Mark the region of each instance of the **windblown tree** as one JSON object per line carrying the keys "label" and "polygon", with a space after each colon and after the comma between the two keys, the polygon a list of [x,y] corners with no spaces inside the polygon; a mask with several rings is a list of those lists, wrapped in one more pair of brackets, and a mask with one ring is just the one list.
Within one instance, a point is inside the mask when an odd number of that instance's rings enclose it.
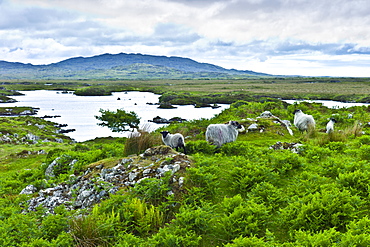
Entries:
{"label": "windblown tree", "polygon": [[105,126],[112,130],[114,132],[132,131],[139,128],[140,120],[140,119],[134,111],[128,112],[122,109],[117,109],[117,111],[112,111],[108,110],[100,109],[101,116],[95,116],[95,118],[103,122],[97,124],[100,126]]}

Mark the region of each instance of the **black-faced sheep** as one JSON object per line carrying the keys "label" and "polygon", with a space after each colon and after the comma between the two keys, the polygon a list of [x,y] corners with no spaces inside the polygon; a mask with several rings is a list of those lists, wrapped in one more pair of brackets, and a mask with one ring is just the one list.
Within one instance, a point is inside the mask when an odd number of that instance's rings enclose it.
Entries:
{"label": "black-faced sheep", "polygon": [[206,140],[214,145],[221,147],[223,144],[235,141],[238,135],[238,132],[240,132],[244,131],[244,127],[236,121],[230,121],[226,124],[211,124],[207,127],[206,134]]}
{"label": "black-faced sheep", "polygon": [[334,131],[334,123],[338,122],[333,118],[330,118],[330,121],[327,123],[326,128],[326,133],[330,133]]}
{"label": "black-faced sheep", "polygon": [[294,111],[294,125],[301,131],[308,131],[315,128],[315,121],[312,115],[305,114],[300,110],[299,109]]}
{"label": "black-faced sheep", "polygon": [[171,134],[167,131],[164,131],[160,132],[162,135],[162,140],[164,143],[166,145],[176,149],[177,152],[179,148],[182,148],[184,152],[185,155],[186,153],[185,143],[183,135],[179,133]]}

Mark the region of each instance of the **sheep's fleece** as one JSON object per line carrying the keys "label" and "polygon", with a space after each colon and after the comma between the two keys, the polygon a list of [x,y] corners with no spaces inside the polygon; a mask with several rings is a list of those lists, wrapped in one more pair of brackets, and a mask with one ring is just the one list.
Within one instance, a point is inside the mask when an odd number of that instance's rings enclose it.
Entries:
{"label": "sheep's fleece", "polygon": [[300,110],[298,109],[294,111],[294,125],[301,131],[307,131],[311,128],[314,129],[315,127],[315,121],[312,115],[305,114]]}
{"label": "sheep's fleece", "polygon": [[326,126],[326,133],[330,133],[334,131],[334,123],[338,122],[333,118],[330,118],[330,119]]}
{"label": "sheep's fleece", "polygon": [[212,124],[207,127],[206,134],[206,140],[211,143],[219,147],[226,143],[233,142],[235,141],[238,135],[239,130],[244,130],[244,127],[241,125],[236,121],[229,121],[229,123],[225,124]]}
{"label": "sheep's fleece", "polygon": [[163,134],[162,135],[162,141],[163,141],[165,145],[169,146],[172,148],[176,148],[177,152],[179,147],[184,149],[184,153],[186,154],[185,143],[183,135],[179,133],[171,134],[167,131],[163,131],[159,133]]}

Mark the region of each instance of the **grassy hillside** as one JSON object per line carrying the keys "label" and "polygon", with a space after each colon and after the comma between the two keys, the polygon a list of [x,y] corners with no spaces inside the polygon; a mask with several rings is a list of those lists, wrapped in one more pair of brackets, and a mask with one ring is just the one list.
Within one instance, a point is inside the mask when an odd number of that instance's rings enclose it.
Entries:
{"label": "grassy hillside", "polygon": [[[1,130],[0,138],[7,136],[1,143],[0,172],[0,246],[366,246],[370,245],[369,193],[368,182],[370,178],[370,107],[354,107],[346,109],[329,109],[317,104],[288,105],[281,102],[254,102],[238,101],[213,119],[192,121],[168,126],[170,132],[180,132],[185,136],[189,155],[185,157],[174,152],[163,151],[159,130],[153,133],[142,133],[141,137],[99,139],[82,143],[71,143],[66,139],[59,143],[54,140],[53,124],[27,117],[1,119],[8,127]],[[121,181],[116,190],[91,207],[81,208],[72,207],[79,200],[78,187],[68,195],[72,198],[71,204],[56,206],[51,215],[42,205],[34,210],[28,210],[31,199],[36,199],[57,186],[72,186],[78,180],[95,184],[87,191],[99,193],[106,188],[112,188],[110,182],[102,181],[103,174],[118,164],[123,169],[121,173],[129,172],[128,185]],[[257,130],[239,134],[236,142],[226,144],[219,149],[206,143],[204,133],[209,123],[221,123],[235,119],[247,127],[253,123],[257,124]],[[292,112],[298,108],[313,115],[317,123],[316,132],[302,133],[292,126],[293,136],[273,118],[258,118],[262,112],[268,111],[283,120],[293,120]],[[177,173],[170,170],[163,176],[155,176],[136,182],[132,176],[170,167],[181,164]],[[336,119],[335,132],[329,135],[324,132],[327,121],[333,115]],[[30,133],[50,140],[20,141],[19,137]],[[55,159],[59,161],[53,177],[46,176],[45,171]],[[37,190],[28,195],[19,193],[28,185],[33,185]],[[144,151],[148,147],[158,147],[159,152],[154,155]],[[289,149],[296,143],[303,145],[296,149]]]}

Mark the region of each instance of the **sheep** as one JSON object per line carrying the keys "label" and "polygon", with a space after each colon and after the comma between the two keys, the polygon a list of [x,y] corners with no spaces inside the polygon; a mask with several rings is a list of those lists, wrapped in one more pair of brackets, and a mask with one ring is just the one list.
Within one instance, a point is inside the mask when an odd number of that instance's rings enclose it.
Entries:
{"label": "sheep", "polygon": [[235,141],[238,135],[238,132],[240,132],[244,131],[244,127],[236,121],[229,121],[228,123],[224,124],[211,124],[207,127],[206,134],[206,141],[209,142],[218,147],[221,147],[223,144]]}
{"label": "sheep", "polygon": [[169,146],[172,148],[176,148],[176,150],[177,152],[179,148],[183,148],[184,154],[186,154],[185,142],[184,139],[183,135],[179,133],[171,134],[167,131],[163,131],[159,132],[162,134],[162,141],[163,141],[165,145]]}
{"label": "sheep", "polygon": [[315,121],[312,115],[305,114],[300,110],[298,109],[294,111],[294,125],[301,131],[308,131],[315,128]]}
{"label": "sheep", "polygon": [[333,118],[330,118],[330,119],[326,126],[326,133],[328,133],[328,134],[334,131],[334,123],[338,122]]}

